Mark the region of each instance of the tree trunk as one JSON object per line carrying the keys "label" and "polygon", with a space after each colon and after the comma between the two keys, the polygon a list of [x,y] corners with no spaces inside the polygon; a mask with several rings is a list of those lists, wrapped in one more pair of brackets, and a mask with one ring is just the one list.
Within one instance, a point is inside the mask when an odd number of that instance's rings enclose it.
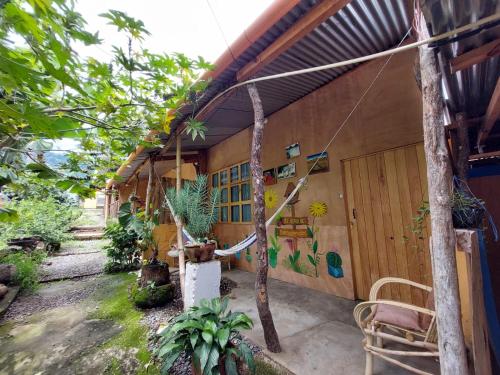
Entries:
{"label": "tree trunk", "polygon": [[[182,297],[184,301],[185,289],[185,262],[184,247],[182,229],[182,223],[177,226],[177,246],[178,250],[179,270],[179,277]],[[182,186],[181,181],[182,177],[181,170],[181,136],[179,133],[176,140],[176,191],[179,195]]]}
{"label": "tree trunk", "polygon": [[[455,232],[453,227],[451,210],[452,174],[443,120],[443,102],[440,92],[441,77],[433,50],[425,46],[419,46],[423,103],[423,119],[424,143],[427,166],[429,200],[432,232],[431,255],[439,343],[441,375],[456,375],[467,374],[467,360],[461,323],[460,306],[455,251]],[[428,34],[422,14],[417,14],[420,27],[419,34],[419,40],[425,39]]]}
{"label": "tree trunk", "polygon": [[469,142],[468,125],[467,120],[464,113],[459,113],[456,115],[457,131],[457,170],[457,174],[460,179],[465,182],[468,176],[469,164],[470,146]]}
{"label": "tree trunk", "polygon": [[146,193],[145,212],[145,218],[148,219],[149,217],[150,212],[151,208],[150,209],[151,202],[153,185],[154,181],[154,159],[150,157],[149,161],[148,176],[148,181]]}
{"label": "tree trunk", "polygon": [[264,197],[263,172],[261,161],[262,155],[262,142],[265,122],[262,104],[255,84],[249,84],[247,87],[253,105],[254,113],[254,124],[250,165],[252,173],[252,179],[254,190],[254,220],[256,236],[257,250],[257,265],[255,287],[257,308],[262,325],[267,348],[272,352],[280,352],[281,350],[278,335],[276,331],[269,306],[267,286],[268,263],[267,236],[265,222]]}

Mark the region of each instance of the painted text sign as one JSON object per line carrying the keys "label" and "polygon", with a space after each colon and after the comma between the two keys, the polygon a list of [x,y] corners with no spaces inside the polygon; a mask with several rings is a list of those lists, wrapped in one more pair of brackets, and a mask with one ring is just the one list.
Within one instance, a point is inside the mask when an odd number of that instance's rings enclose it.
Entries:
{"label": "painted text sign", "polygon": [[295,229],[281,228],[277,228],[277,235],[281,237],[305,238],[309,238],[308,234],[307,229]]}
{"label": "painted text sign", "polygon": [[306,217],[282,217],[281,220],[281,224],[284,225],[308,225],[308,218]]}

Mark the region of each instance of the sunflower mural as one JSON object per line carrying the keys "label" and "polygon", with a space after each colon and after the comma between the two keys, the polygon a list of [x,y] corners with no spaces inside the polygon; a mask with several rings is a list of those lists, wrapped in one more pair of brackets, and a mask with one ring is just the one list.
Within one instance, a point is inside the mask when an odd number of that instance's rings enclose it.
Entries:
{"label": "sunflower mural", "polygon": [[272,189],[269,189],[265,191],[264,196],[264,200],[266,208],[271,209],[275,207],[277,203],[278,199],[277,193]]}
{"label": "sunflower mural", "polygon": [[309,207],[309,211],[310,215],[314,218],[319,218],[324,216],[327,214],[328,210],[326,203],[318,201],[314,201]]}
{"label": "sunflower mural", "polygon": [[319,246],[317,241],[316,236],[319,230],[315,226],[315,219],[323,217],[327,214],[328,210],[326,203],[319,201],[315,201],[310,204],[309,209],[309,213],[313,218],[311,227],[308,227],[307,229],[310,239],[308,241],[308,245],[309,249],[312,254],[307,254],[307,258],[309,262],[314,268],[314,275],[319,278],[319,273],[318,269],[322,253],[319,252]]}

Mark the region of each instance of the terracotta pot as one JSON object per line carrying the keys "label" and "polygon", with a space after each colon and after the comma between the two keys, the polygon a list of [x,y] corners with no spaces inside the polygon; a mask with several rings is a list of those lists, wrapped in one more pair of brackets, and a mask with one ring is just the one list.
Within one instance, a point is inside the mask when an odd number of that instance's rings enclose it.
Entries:
{"label": "terracotta pot", "polygon": [[206,262],[212,260],[214,255],[216,245],[215,242],[207,242],[209,243],[198,245],[185,245],[185,252],[191,262],[196,263]]}
{"label": "terracotta pot", "polygon": [[170,283],[169,273],[169,269],[168,264],[148,264],[142,266],[141,271],[141,277],[140,282],[141,286],[146,286],[148,282],[154,282],[156,286],[166,285]]}

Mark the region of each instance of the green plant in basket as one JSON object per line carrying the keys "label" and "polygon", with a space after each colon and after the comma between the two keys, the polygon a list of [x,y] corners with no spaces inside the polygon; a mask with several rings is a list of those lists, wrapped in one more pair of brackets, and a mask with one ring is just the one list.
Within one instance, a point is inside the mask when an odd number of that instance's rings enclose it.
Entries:
{"label": "green plant in basket", "polygon": [[228,299],[216,298],[210,301],[203,300],[200,307],[195,306],[173,319],[170,323],[160,334],[161,338],[156,354],[162,361],[161,373],[166,375],[176,360],[183,352],[192,357],[195,374],[207,375],[224,373],[228,375],[238,375],[238,362],[245,362],[251,373],[255,373],[255,365],[251,349],[242,341],[236,345],[232,339],[241,330],[251,329],[253,325],[252,321],[245,313],[227,311]]}

